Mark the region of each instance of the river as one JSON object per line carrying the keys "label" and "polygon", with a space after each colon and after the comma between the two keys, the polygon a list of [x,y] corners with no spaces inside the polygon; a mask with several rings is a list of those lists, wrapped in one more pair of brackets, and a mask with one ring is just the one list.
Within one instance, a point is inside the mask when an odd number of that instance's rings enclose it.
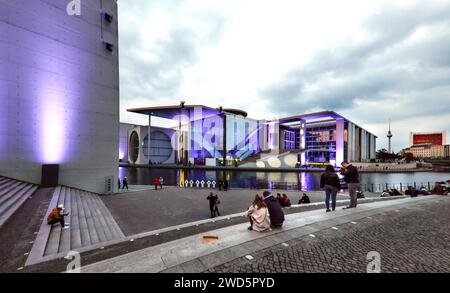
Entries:
{"label": "river", "polygon": [[[122,180],[126,175],[129,184],[136,185],[152,185],[156,177],[163,176],[165,185],[179,185],[180,181],[193,180],[195,186],[197,179],[199,182],[204,181],[206,187],[207,181],[211,182],[226,179],[229,181],[230,188],[287,189],[299,189],[307,191],[318,190],[320,186],[320,177],[321,173],[315,172],[261,172],[239,171],[221,171],[193,170],[144,168],[124,167],[119,167],[119,176]],[[360,173],[361,184],[365,186],[365,190],[373,190],[377,191],[384,190],[387,183],[389,188],[393,187],[405,189],[408,185],[414,186],[414,182],[418,187],[423,186],[428,187],[428,183],[432,187],[436,181],[445,181],[450,179],[450,172],[407,172],[403,173]]]}

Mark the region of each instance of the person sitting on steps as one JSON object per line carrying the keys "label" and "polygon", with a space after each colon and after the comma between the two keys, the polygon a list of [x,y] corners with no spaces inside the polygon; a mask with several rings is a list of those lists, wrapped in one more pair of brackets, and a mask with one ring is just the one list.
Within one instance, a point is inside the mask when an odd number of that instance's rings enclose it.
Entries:
{"label": "person sitting on steps", "polygon": [[61,204],[57,206],[59,207],[53,209],[48,216],[47,221],[49,225],[53,225],[59,222],[63,230],[69,228],[69,225],[65,223],[64,218],[64,217],[69,215],[69,213],[64,213],[64,206]]}

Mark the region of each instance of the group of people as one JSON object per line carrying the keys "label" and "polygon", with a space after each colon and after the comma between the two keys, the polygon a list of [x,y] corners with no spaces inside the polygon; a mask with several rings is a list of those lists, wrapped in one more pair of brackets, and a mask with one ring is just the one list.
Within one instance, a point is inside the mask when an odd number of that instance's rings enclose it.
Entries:
{"label": "group of people", "polygon": [[[163,177],[162,176],[158,178],[154,178],[153,182],[155,190],[159,189],[158,188],[162,189],[164,181]],[[118,180],[118,188],[120,191],[120,189],[124,190],[125,188],[129,191],[127,177],[124,177],[122,181],[122,183],[119,177]]]}
{"label": "group of people", "polygon": [[252,204],[248,209],[246,213],[249,219],[250,223],[248,229],[260,232],[266,231],[272,228],[281,228],[284,222],[285,218],[283,210],[279,200],[273,196],[270,191],[264,191],[262,196],[257,194]]}
{"label": "group of people", "polygon": [[[320,182],[320,188],[325,191],[325,198],[326,212],[335,211],[336,207],[336,200],[338,191],[341,189],[341,181],[339,177],[336,173],[334,167],[330,165],[328,165],[325,170],[325,173],[322,174]],[[349,192],[350,202],[349,206],[343,208],[345,209],[352,208],[356,208],[358,195],[361,194],[360,189],[360,184],[358,171],[356,167],[345,161],[341,163],[341,167],[340,174],[343,175],[346,184]],[[330,198],[331,200],[331,210],[330,207]]]}
{"label": "group of people", "polygon": [[158,190],[158,186],[159,186],[161,190],[163,188],[163,184],[164,180],[162,176],[158,178],[156,178],[158,177],[154,178],[153,182],[155,191],[156,190]]}
{"label": "group of people", "polygon": [[228,180],[220,180],[219,182],[218,180],[218,185],[219,191],[222,191],[222,187],[224,191],[228,191],[229,185],[229,184]]}

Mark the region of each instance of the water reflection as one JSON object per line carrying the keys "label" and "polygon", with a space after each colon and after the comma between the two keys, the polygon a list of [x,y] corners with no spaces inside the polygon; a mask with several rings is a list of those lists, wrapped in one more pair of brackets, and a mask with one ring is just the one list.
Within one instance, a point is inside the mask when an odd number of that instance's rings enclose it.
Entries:
{"label": "water reflection", "polygon": [[[133,168],[119,167],[119,174],[120,178],[127,176],[129,184],[138,185],[149,185],[153,184],[153,179],[162,176],[166,185],[178,185],[186,180],[200,180],[209,181],[228,180],[231,188],[273,189],[276,188],[287,189],[318,190],[320,187],[320,179],[321,173],[305,172],[249,172],[197,170],[163,169]],[[387,183],[392,184],[410,184],[414,182],[421,183],[432,182],[450,179],[450,173],[424,172],[416,173],[364,173],[360,174],[362,184],[367,184],[382,185]]]}

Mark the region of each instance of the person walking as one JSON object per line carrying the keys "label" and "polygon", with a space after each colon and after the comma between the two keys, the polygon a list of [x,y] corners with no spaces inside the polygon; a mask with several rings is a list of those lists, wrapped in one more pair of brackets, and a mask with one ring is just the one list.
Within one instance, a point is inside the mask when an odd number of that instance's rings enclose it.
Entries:
{"label": "person walking", "polygon": [[252,230],[260,232],[270,230],[270,216],[269,211],[267,205],[262,197],[257,194],[252,204],[248,209],[246,213],[249,219],[250,223],[248,230]]}
{"label": "person walking", "polygon": [[158,188],[159,183],[159,179],[158,178],[154,178],[154,186],[156,191]]}
{"label": "person walking", "polygon": [[163,188],[163,184],[164,180],[162,176],[160,176],[159,180],[159,184],[161,190]]}
{"label": "person walking", "polygon": [[211,191],[210,195],[208,195],[207,199],[209,202],[209,206],[211,214],[211,218],[214,218],[217,214],[217,216],[221,216],[220,215],[218,208],[218,203],[219,205],[220,201],[217,194],[215,196]]}
{"label": "person walking", "polygon": [[337,193],[340,189],[340,180],[338,176],[335,172],[335,168],[331,165],[327,165],[325,171],[326,172],[321,175],[320,184],[320,188],[325,191],[325,198],[326,212],[330,212],[330,198],[331,196],[332,206],[332,211],[335,211],[336,205],[336,201]]}
{"label": "person walking", "polygon": [[285,219],[284,213],[280,204],[276,198],[268,191],[264,191],[263,194],[265,204],[267,205],[270,217],[271,226],[274,228],[281,228]]}
{"label": "person walking", "polygon": [[124,190],[126,188],[128,191],[128,186],[127,177],[124,177],[122,184],[122,190]]}
{"label": "person walking", "polygon": [[350,198],[350,205],[344,208],[344,209],[351,208],[356,208],[357,206],[357,192],[360,188],[360,184],[358,171],[357,168],[352,165],[348,162],[345,161],[341,163],[342,168],[340,173],[344,176],[344,180],[347,184]]}

